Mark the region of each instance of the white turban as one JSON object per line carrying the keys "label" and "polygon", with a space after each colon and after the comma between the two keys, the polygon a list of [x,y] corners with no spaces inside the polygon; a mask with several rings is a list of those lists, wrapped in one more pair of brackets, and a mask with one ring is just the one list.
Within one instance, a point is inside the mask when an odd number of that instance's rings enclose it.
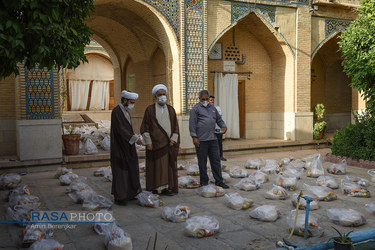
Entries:
{"label": "white turban", "polygon": [[130,91],[123,90],[121,94],[121,98],[122,97],[129,100],[134,100],[138,99],[138,94],[133,92],[128,92]]}
{"label": "white turban", "polygon": [[165,90],[167,95],[168,91],[166,86],[162,84],[157,84],[159,85],[155,85],[152,90],[152,95],[155,96],[156,96],[157,91],[161,90]]}

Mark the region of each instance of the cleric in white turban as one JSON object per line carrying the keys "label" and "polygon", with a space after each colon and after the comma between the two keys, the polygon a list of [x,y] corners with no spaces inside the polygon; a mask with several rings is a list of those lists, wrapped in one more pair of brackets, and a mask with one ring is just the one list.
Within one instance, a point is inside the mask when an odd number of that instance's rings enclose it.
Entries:
{"label": "cleric in white turban", "polygon": [[167,87],[163,84],[157,84],[159,85],[155,85],[152,90],[152,94],[155,98],[157,92],[160,90],[165,90],[165,91],[167,95],[168,91]]}
{"label": "cleric in white turban", "polygon": [[111,166],[113,176],[111,193],[113,193],[116,204],[121,205],[126,205],[127,201],[134,199],[142,190],[140,185],[138,159],[135,143],[143,145],[141,137],[134,132],[129,111],[133,109],[135,103],[138,98],[138,94],[124,90],[121,93],[121,103],[112,110],[111,119],[111,134],[110,138],[111,142],[110,148]]}
{"label": "cleric in white turban", "polygon": [[121,93],[121,97],[128,100],[134,100],[138,99],[138,94],[136,93],[124,90]]}

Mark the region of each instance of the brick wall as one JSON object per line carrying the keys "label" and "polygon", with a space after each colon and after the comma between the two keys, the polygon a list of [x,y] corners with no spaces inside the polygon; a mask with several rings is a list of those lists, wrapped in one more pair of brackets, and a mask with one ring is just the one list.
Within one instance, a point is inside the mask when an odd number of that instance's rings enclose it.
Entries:
{"label": "brick wall", "polygon": [[15,77],[11,76],[0,81],[0,156],[16,155],[17,150],[16,147],[16,122],[15,91]]}

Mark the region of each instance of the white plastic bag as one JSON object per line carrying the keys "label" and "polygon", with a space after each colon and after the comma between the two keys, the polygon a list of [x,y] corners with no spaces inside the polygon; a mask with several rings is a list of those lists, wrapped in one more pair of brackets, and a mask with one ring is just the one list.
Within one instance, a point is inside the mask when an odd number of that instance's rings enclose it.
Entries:
{"label": "white plastic bag", "polygon": [[337,189],[339,186],[337,182],[333,177],[329,176],[321,176],[317,178],[316,184],[319,186],[323,186],[328,187],[332,189]]}
{"label": "white plastic bag", "polygon": [[343,159],[340,163],[334,164],[331,165],[327,167],[327,172],[332,174],[341,175],[346,174],[347,163],[345,159]]}
{"label": "white plastic bag", "polygon": [[375,169],[371,169],[367,171],[369,172],[368,173],[371,177],[371,182],[375,182]]}
{"label": "white plastic bag", "polygon": [[346,179],[342,179],[341,184],[342,191],[344,195],[351,197],[359,197],[370,198],[370,192],[366,187],[362,186],[355,182],[351,182]]}
{"label": "white plastic bag", "polygon": [[32,209],[34,210],[38,208],[40,204],[39,202],[39,198],[35,196],[26,194],[22,194],[12,193],[9,197],[9,206],[13,208],[14,206],[19,205],[24,205],[28,206]]}
{"label": "white plastic bag", "polygon": [[185,233],[189,236],[200,238],[207,237],[211,236],[218,232],[219,232],[219,223],[214,217],[208,216],[196,216],[186,220]]}
{"label": "white plastic bag", "polygon": [[305,184],[303,184],[306,195],[307,195],[313,198],[317,198],[317,200],[321,201],[323,200],[329,202],[327,201],[332,201],[337,199],[337,197],[333,190],[327,187],[319,186],[311,186],[304,183]]}
{"label": "white plastic bag", "polygon": [[23,222],[29,222],[31,217],[31,211],[33,211],[33,208],[27,205],[23,204],[20,205],[17,205],[13,207],[13,209],[9,207],[7,208],[6,215],[7,220],[17,222],[17,225],[20,226],[24,226],[29,225]]}
{"label": "white plastic bag", "polygon": [[261,171],[267,174],[275,174],[279,172],[280,171],[280,167],[277,161],[272,159],[266,159],[265,162],[265,166],[261,168]]}
{"label": "white plastic bag", "polygon": [[281,173],[284,175],[297,177],[295,178],[300,179],[303,173],[303,167],[302,169],[298,169],[294,167],[291,165],[287,165],[281,169]]}
{"label": "white plastic bag", "polygon": [[196,164],[189,164],[186,169],[187,170],[187,174],[190,175],[195,176],[199,176],[200,172],[199,174],[199,166]]}
{"label": "white plastic bag", "polygon": [[230,194],[225,194],[225,203],[228,207],[233,209],[236,210],[241,210],[241,209],[245,210],[252,206],[254,202],[254,201],[250,199],[244,198],[237,193],[228,193]]}
{"label": "white plastic bag", "polygon": [[375,214],[375,203],[371,203],[369,204],[365,204],[365,208],[367,212],[374,214]]}
{"label": "white plastic bag", "polygon": [[243,178],[247,177],[248,174],[246,170],[241,168],[242,167],[236,166],[232,166],[234,167],[231,167],[229,171],[229,175],[233,178]]}
{"label": "white plastic bag", "polygon": [[364,178],[362,178],[358,176],[351,175],[347,175],[345,178],[347,181],[354,182],[361,186],[362,187],[366,187],[370,186],[370,184],[368,180]]}
{"label": "white plastic bag", "polygon": [[[319,236],[322,234],[323,230],[318,225],[318,218],[312,214],[310,214],[308,220],[308,229],[307,236],[310,237],[315,236]],[[294,234],[300,236],[304,236],[305,230],[305,213],[299,213],[297,216],[297,220],[295,226]],[[287,223],[289,227],[290,232],[293,228],[295,222],[296,210],[292,210],[288,216],[286,218]]]}
{"label": "white plastic bag", "polygon": [[246,191],[252,191],[260,188],[260,184],[256,181],[254,177],[251,176],[251,177],[241,179],[238,183],[234,185],[234,188]]}
{"label": "white plastic bag", "polygon": [[257,172],[252,173],[249,177],[251,176],[255,178],[256,182],[259,182],[257,183],[262,184],[268,181],[269,180],[269,176],[263,172],[259,170],[255,171]]}
{"label": "white plastic bag", "polygon": [[19,174],[13,173],[7,173],[9,174],[4,174],[0,175],[0,190],[12,189],[16,188],[21,181],[21,177]]}
{"label": "white plastic bag", "polygon": [[65,175],[66,174],[74,172],[71,170],[73,169],[68,169],[65,167],[58,167],[56,171],[55,178],[59,178],[61,175]]}
{"label": "white plastic bag", "polygon": [[108,250],[121,250],[119,249],[126,250],[132,250],[132,241],[129,235],[124,232],[120,227],[118,227],[116,223],[110,223],[110,225],[104,229],[104,231],[105,237],[104,242]]}
{"label": "white plastic bag", "polygon": [[84,146],[85,151],[84,154],[93,154],[98,153],[98,150],[96,146],[90,138],[88,138],[85,143]]}
{"label": "white plastic bag", "polygon": [[262,161],[259,159],[248,159],[246,162],[245,167],[248,169],[260,169],[262,165]]}
{"label": "white plastic bag", "polygon": [[29,249],[32,250],[62,250],[64,246],[64,245],[60,243],[55,240],[51,239],[40,239],[42,240],[35,241],[31,246]]}
{"label": "white plastic bag", "polygon": [[180,188],[188,188],[186,189],[198,188],[199,186],[199,181],[197,181],[194,177],[190,176],[182,176],[178,178],[178,184]]}
{"label": "white plastic bag", "polygon": [[[319,207],[317,198],[309,197],[315,199],[311,202],[310,203],[310,210],[317,210]],[[299,201],[300,205],[299,204],[299,209],[303,209],[302,210],[306,209],[307,203],[306,201],[302,196]],[[299,194],[298,193],[294,193],[292,196],[292,199],[291,199],[293,206],[297,207],[298,198]]]}
{"label": "white plastic bag", "polygon": [[61,185],[70,185],[76,178],[77,180],[79,176],[78,175],[71,172],[60,176],[59,179]]}
{"label": "white plastic bag", "polygon": [[161,216],[164,220],[177,223],[186,221],[186,219],[188,219],[190,214],[190,210],[188,206],[180,205],[175,206],[177,207],[167,207],[167,206],[163,208]]}
{"label": "white plastic bag", "polygon": [[301,161],[303,160],[297,159],[292,161],[286,166],[288,166],[292,167],[299,171],[303,170],[305,167],[305,162]]}
{"label": "white plastic bag", "polygon": [[30,224],[26,226],[27,227],[23,230],[22,237],[22,247],[24,248],[28,248],[33,243],[44,238],[53,238],[53,228],[51,224]]}
{"label": "white plastic bag", "polygon": [[332,220],[335,223],[340,225],[343,226],[355,227],[360,226],[366,223],[366,220],[362,213],[352,209],[342,208],[330,208],[332,209],[327,209],[327,215],[331,221]]}
{"label": "white plastic bag", "polygon": [[[324,174],[323,162],[322,157],[320,154],[317,154],[315,158],[311,161],[311,164],[307,170],[307,175],[308,177],[312,177],[316,178],[320,176],[323,176]],[[308,165],[307,163],[306,165]]]}
{"label": "white plastic bag", "polygon": [[290,176],[285,174],[281,175],[279,173],[276,177],[276,184],[279,186],[281,186],[286,189],[290,191],[292,191],[296,190],[297,186],[297,178],[294,176]]}
{"label": "white plastic bag", "polygon": [[290,156],[291,157],[284,158],[280,161],[280,165],[287,165],[294,160],[294,157]]}
{"label": "white plastic bag", "polygon": [[277,206],[269,205],[265,205],[258,207],[250,212],[249,214],[251,218],[254,218],[262,221],[269,222],[275,221],[281,216],[281,212],[279,208]]}
{"label": "white plastic bag", "polygon": [[93,194],[89,196],[83,201],[83,207],[88,209],[92,211],[97,211],[103,209],[111,209],[113,204],[112,201],[101,195]]}
{"label": "white plastic bag", "polygon": [[270,199],[277,200],[275,199],[283,200],[287,199],[289,196],[287,190],[280,186],[274,185],[273,184],[273,188],[265,193],[265,198]]}
{"label": "white plastic bag", "polygon": [[107,134],[101,142],[100,145],[102,149],[106,151],[110,151],[110,136],[108,135]]}
{"label": "white plastic bag", "polygon": [[143,192],[139,193],[137,197],[139,205],[146,207],[158,207],[163,205],[163,202],[158,198],[160,197],[148,191],[141,191]]}
{"label": "white plastic bag", "polygon": [[210,184],[201,187],[197,189],[196,190],[197,194],[203,197],[209,198],[216,197],[224,196],[225,192],[223,188],[216,186],[212,184]]}

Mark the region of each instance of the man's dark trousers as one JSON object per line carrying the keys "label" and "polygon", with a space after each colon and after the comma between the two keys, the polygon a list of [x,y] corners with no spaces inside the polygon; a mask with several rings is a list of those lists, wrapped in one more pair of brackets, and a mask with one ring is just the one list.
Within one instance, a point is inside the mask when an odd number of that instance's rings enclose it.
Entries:
{"label": "man's dark trousers", "polygon": [[218,140],[219,150],[220,159],[222,156],[223,158],[223,146],[222,148],[223,134],[221,133],[216,133],[216,136]]}
{"label": "man's dark trousers", "polygon": [[219,185],[223,183],[223,180],[221,170],[221,164],[219,152],[219,146],[217,140],[211,140],[209,141],[200,141],[200,143],[199,147],[195,147],[197,155],[200,174],[200,184],[203,185],[207,185],[209,180],[207,173],[207,156],[209,157],[211,168],[215,181],[215,185]]}

